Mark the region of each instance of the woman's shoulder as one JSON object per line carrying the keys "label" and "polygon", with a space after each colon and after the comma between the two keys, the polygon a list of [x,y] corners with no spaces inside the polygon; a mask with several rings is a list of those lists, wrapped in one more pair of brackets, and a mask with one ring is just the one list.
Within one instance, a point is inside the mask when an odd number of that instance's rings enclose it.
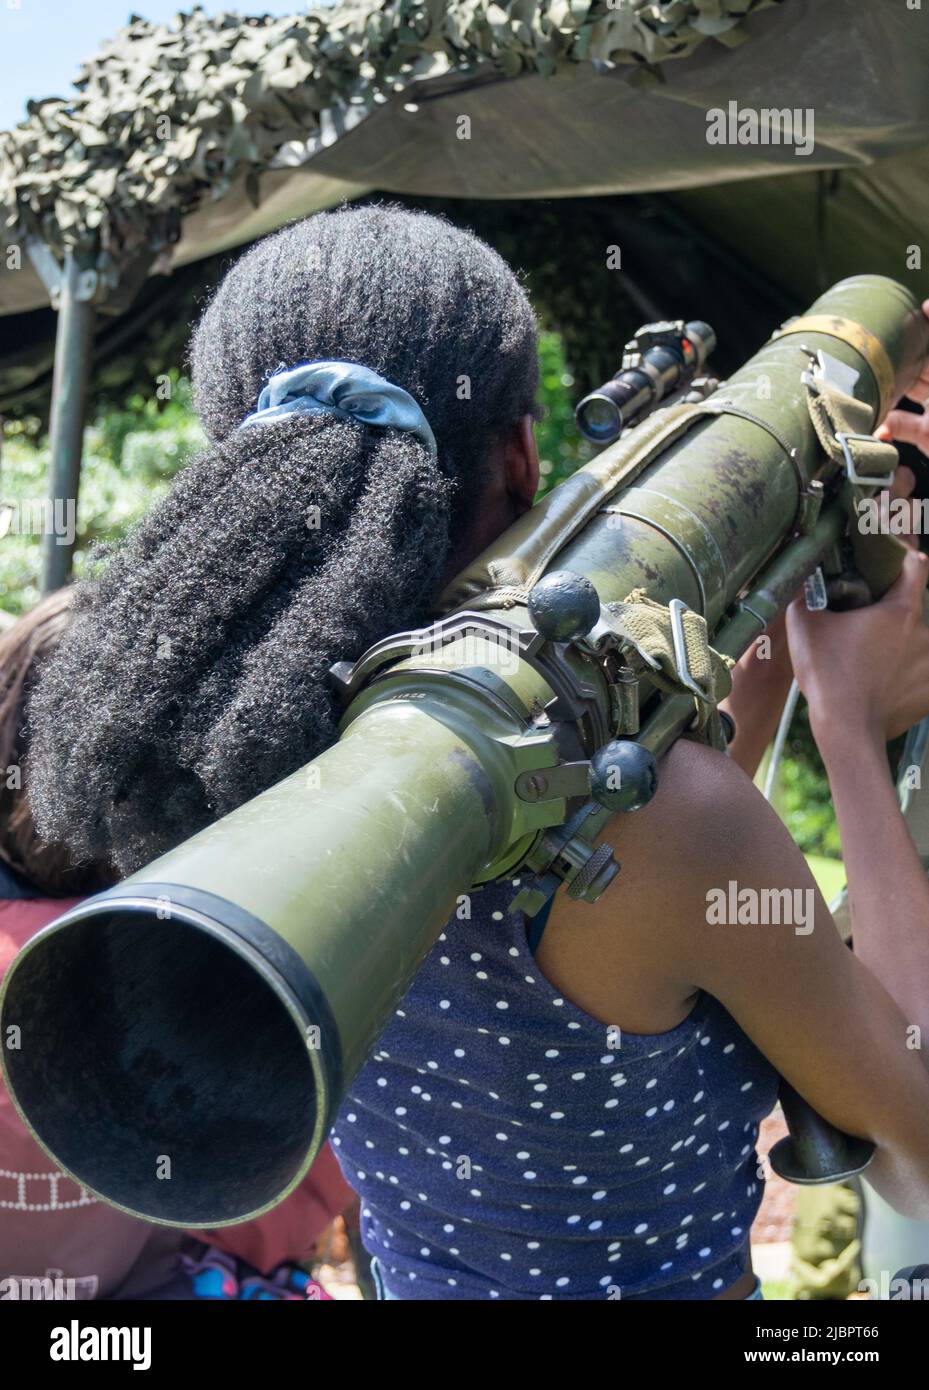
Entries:
{"label": "woman's shoulder", "polygon": [[774,843],[791,849],[792,843],[782,823],[744,771],[724,754],[694,741],[680,739],[659,763],[659,787],[652,801],[638,812],[613,816],[601,838],[612,846],[622,865],[621,880],[645,900],[653,899],[666,906],[670,897],[686,906],[700,882],[757,858],[760,846]]}
{"label": "woman's shoulder", "polygon": [[597,903],[590,904],[559,895],[537,957],[544,973],[594,1016],[610,1019],[636,1032],[660,1032],[679,1023],[693,1006],[697,991],[695,959],[701,949],[700,928],[706,924],[707,891],[746,874],[773,819],[778,835],[786,833],[744,772],[721,753],[694,742],[679,740],[659,764],[659,788],[653,800],[639,812],[613,816],[600,839],[611,846],[621,871]]}

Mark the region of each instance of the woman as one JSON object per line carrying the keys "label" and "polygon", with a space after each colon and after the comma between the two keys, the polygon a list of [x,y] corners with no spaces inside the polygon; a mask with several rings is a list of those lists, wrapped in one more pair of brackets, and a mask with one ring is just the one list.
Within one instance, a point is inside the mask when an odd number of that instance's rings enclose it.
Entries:
{"label": "woman", "polygon": [[[747,1236],[763,1188],[753,1150],[759,1121],[774,1105],[778,1069],[833,1122],[878,1143],[874,1177],[900,1205],[923,1209],[929,1199],[929,1074],[904,1037],[907,1022],[929,1022],[929,889],[896,812],[881,740],[929,706],[907,686],[907,666],[929,663],[929,633],[916,627],[926,568],[915,555],[889,598],[864,614],[791,615],[794,661],[833,780],[856,907],[857,957],[842,946],[800,854],[734,761],[683,741],[666,756],[659,793],[645,811],[609,825],[625,868],[596,907],[557,900],[534,959],[523,920],[506,913],[511,884],[474,894],[471,919],[450,921],[343,1105],[333,1135],[346,1174],[362,1195],[364,1234],[388,1298],[754,1298]],[[477,239],[429,216],[373,207],[317,215],[262,241],[227,274],[193,335],[194,394],[210,444],[79,597],[79,619],[33,701],[35,809],[44,833],[131,871],[306,762],[336,738],[337,712],[326,671],[387,633],[423,622],[441,585],[531,505],[538,484],[536,323],[525,295],[505,263]],[[816,930],[710,925],[706,895],[734,880],[748,888],[796,888],[815,897]]]}
{"label": "woman", "polygon": [[[0,1300],[37,1297],[180,1299],[193,1298],[326,1299],[324,1291],[295,1265],[308,1259],[322,1230],[354,1199],[327,1144],[308,1174],[284,1202],[255,1220],[194,1237],[137,1220],[102,1203],[53,1166],[26,1129],[0,1081]],[[0,635],[0,982],[15,953],[34,933],[73,906],[82,896],[108,886],[114,875],[98,864],[75,868],[64,846],[39,842],[33,823],[24,768],[28,752],[23,730],[28,692],[67,629],[72,590],[62,589],[47,597]]]}

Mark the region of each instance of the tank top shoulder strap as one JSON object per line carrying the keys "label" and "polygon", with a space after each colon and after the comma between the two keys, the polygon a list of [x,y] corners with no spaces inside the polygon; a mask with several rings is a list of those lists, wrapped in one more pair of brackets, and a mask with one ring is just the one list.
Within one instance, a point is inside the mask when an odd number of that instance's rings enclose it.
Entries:
{"label": "tank top shoulder strap", "polygon": [[531,954],[535,956],[547,924],[554,901],[554,894],[545,904],[535,916],[527,919],[527,927],[526,931],[528,947]]}

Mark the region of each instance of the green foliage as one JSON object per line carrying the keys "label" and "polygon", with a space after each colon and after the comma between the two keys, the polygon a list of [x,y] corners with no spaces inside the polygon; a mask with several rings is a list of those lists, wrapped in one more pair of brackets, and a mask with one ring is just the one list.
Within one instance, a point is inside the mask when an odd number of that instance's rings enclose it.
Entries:
{"label": "green foliage", "polygon": [[821,759],[809,729],[805,704],[797,712],[786,755],[782,764],[778,811],[795,841],[804,853],[835,859],[841,859],[841,843],[835,819],[828,783]]}
{"label": "green foliage", "polygon": [[[827,900],[842,886],[841,848],[825,771],[809,726],[805,704],[801,701],[796,711],[773,795],[773,805],[797,844],[810,861],[810,866]],[[754,780],[759,789],[765,785],[771,751],[770,746]],[[833,864],[841,878],[841,882],[834,884]]]}
{"label": "green foliage", "polygon": [[793,838],[805,853],[822,855],[828,858],[841,857],[841,843],[825,776],[815,759],[794,756],[785,759],[783,767],[784,795],[783,818]]}
{"label": "green foliage", "polygon": [[574,409],[576,393],[574,380],[565,364],[562,339],[554,331],[540,334],[541,400],[546,413],[536,431],[540,457],[540,495],[551,489],[593,456],[593,448],[577,431],[574,420]]}
{"label": "green foliage", "polygon": [[141,480],[168,481],[202,441],[202,433],[193,412],[192,391],[190,381],[172,369],[162,387],[167,399],[133,393],[122,404],[100,412],[94,426],[98,442],[96,455],[105,458],[129,477]]}
{"label": "green foliage", "polygon": [[[87,428],[77,517],[76,574],[82,574],[91,545],[118,538],[166,491],[171,477],[202,443],[202,433],[192,411],[189,381],[173,373],[166,386],[167,399],[134,395],[119,406],[105,411]],[[49,448],[47,438],[39,435],[34,421],[7,421],[0,461],[0,504],[5,510],[10,529],[0,542],[0,609],[17,614],[29,608],[39,597],[42,539],[35,528],[40,521],[48,483]]]}

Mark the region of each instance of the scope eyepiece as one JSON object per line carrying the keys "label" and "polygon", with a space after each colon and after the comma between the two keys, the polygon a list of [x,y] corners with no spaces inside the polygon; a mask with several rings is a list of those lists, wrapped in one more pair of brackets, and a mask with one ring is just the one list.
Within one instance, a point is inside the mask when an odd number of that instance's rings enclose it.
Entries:
{"label": "scope eyepiece", "polygon": [[592,443],[606,445],[617,439],[624,429],[644,418],[666,396],[687,386],[702,368],[716,344],[716,333],[706,322],[694,320],[645,324],[625,347],[621,368],[611,379],[582,399],[575,411],[578,429]]}

